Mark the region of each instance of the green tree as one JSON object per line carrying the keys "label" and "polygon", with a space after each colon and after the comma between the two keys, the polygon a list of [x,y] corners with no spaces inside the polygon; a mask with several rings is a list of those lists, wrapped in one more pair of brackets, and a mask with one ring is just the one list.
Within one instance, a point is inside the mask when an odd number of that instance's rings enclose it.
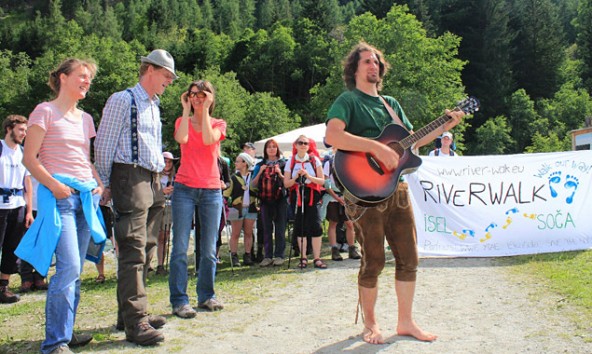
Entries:
{"label": "green tree", "polygon": [[559,78],[559,70],[564,59],[564,51],[565,47],[563,31],[557,13],[557,7],[549,0],[521,0],[514,2],[513,16],[514,30],[518,32],[514,42],[513,59],[515,63],[515,78],[519,87],[524,88],[533,99],[544,98],[550,98],[560,85]]}
{"label": "green tree", "polygon": [[338,25],[342,23],[342,14],[337,0],[301,0],[302,9],[301,16],[311,20],[326,32],[330,32],[332,30]]}
{"label": "green tree", "polygon": [[531,142],[533,130],[531,124],[540,118],[534,107],[534,103],[524,89],[520,89],[512,94],[510,105],[508,123],[512,128],[511,133],[512,137],[516,144],[507,150],[509,153],[519,153],[523,152],[525,147],[529,145]]}
{"label": "green tree", "polygon": [[30,74],[30,70],[31,60],[26,53],[17,53],[15,54],[8,50],[0,50],[0,116],[2,120],[9,114],[18,114],[27,116],[31,109],[31,104],[28,98],[30,95],[30,86],[28,81]]}
{"label": "green tree", "polygon": [[489,155],[504,154],[509,152],[514,142],[511,136],[511,132],[512,128],[509,126],[505,116],[498,116],[488,120],[476,130],[477,140],[474,149],[469,153],[477,155]]}
{"label": "green tree", "polygon": [[[368,13],[358,16],[352,20],[344,34],[345,38],[330,54],[332,58],[331,73],[325,85],[314,89],[312,104],[318,117],[325,117],[326,112],[334,100],[343,90],[341,61],[355,43],[362,39],[382,50],[387,60],[392,66],[391,71],[385,78],[383,93],[397,98],[416,127],[419,128],[439,116],[445,108],[453,108],[453,104],[464,96],[460,74],[464,63],[456,57],[460,39],[454,35],[446,34],[437,38],[429,38],[419,22],[414,16],[408,13],[406,7],[394,6],[384,19],[380,20]],[[460,126],[457,131],[463,131]]]}
{"label": "green tree", "polygon": [[588,93],[592,94],[592,0],[580,0],[579,3],[578,14],[576,20],[577,40],[576,38],[577,48],[577,56],[582,64],[581,76]]}
{"label": "green tree", "polygon": [[532,145],[528,146],[525,151],[528,153],[553,152],[563,151],[567,151],[571,150],[571,138],[569,135],[564,137],[563,139],[558,136],[555,132],[551,132],[548,136],[544,136],[537,132],[533,137],[532,141]]}

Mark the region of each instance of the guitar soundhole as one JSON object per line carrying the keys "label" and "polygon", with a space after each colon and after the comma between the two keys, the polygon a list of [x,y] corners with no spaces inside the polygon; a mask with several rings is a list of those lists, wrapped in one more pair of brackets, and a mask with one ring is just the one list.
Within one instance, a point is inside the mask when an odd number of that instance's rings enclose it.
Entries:
{"label": "guitar soundhole", "polygon": [[402,157],[404,153],[404,149],[401,146],[401,145],[395,142],[393,143],[389,143],[388,146],[394,150],[396,151],[400,158],[401,157]]}

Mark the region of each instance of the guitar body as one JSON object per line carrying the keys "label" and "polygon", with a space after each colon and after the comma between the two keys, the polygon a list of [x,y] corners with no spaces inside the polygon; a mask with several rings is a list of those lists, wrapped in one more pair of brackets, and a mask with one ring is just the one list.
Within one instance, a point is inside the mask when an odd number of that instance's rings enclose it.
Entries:
{"label": "guitar body", "polygon": [[400,157],[398,166],[395,170],[389,171],[369,154],[361,152],[346,151],[338,150],[335,156],[334,173],[342,191],[347,192],[348,198],[353,198],[356,204],[368,207],[375,206],[389,198],[396,191],[401,175],[413,172],[421,165],[421,159],[416,155],[412,153],[410,148],[404,149],[398,142],[410,135],[404,128],[396,124],[388,124],[380,135],[373,139],[387,145],[396,151]]}

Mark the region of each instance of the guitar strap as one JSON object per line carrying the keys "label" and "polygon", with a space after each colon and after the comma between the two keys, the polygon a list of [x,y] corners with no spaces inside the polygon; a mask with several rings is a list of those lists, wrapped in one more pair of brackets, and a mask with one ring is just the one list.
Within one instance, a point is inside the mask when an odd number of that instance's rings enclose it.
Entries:
{"label": "guitar strap", "polygon": [[382,102],[386,108],[394,122],[399,125],[403,127],[405,130],[409,131],[402,121],[396,113],[392,108],[380,94],[379,96]]}

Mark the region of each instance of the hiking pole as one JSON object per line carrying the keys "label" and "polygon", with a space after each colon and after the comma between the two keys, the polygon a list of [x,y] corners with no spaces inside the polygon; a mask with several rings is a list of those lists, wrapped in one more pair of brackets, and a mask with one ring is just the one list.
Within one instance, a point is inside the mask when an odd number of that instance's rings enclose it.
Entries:
{"label": "hiking pole", "polygon": [[223,214],[225,226],[225,230],[227,240],[228,250],[229,259],[231,267],[231,272],[232,276],[235,276],[234,267],[232,260],[232,253],[230,247],[230,235],[232,230],[231,229],[231,224],[227,217],[226,216],[226,211],[224,205],[223,208]]}
{"label": "hiking pole", "polygon": [[[299,186],[301,190],[300,196],[301,206],[301,231],[302,237],[301,235],[300,250],[300,256],[301,260],[304,258],[308,259],[307,250],[302,248],[304,248],[304,237],[305,239],[304,230],[304,208],[305,204],[304,199],[305,182],[302,176],[300,178],[300,186]],[[299,269],[304,270],[304,266]]]}

